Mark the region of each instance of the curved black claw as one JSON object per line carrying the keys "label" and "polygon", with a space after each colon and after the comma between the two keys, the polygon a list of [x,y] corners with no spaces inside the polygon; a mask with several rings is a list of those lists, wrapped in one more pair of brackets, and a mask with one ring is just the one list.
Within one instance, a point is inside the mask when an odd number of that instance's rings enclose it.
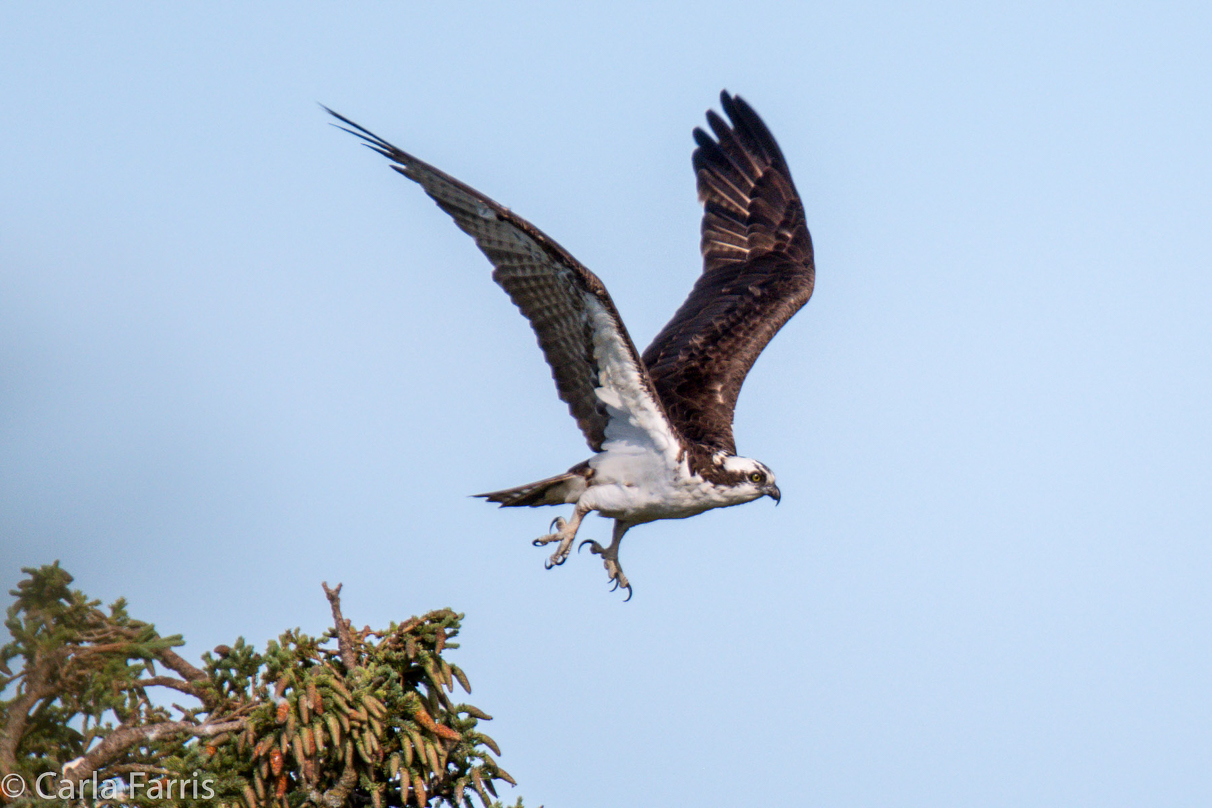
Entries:
{"label": "curved black claw", "polygon": [[[624,588],[628,591],[628,595],[623,602],[628,602],[631,598],[633,594],[633,589],[629,582]],[[615,579],[611,591],[612,593],[618,590],[620,586],[619,580]]]}
{"label": "curved black claw", "polygon": [[532,546],[539,547],[544,546],[545,543],[542,538],[537,538],[532,541]]}
{"label": "curved black claw", "polygon": [[566,556],[558,560],[554,560],[551,558],[549,558],[544,561],[545,569],[550,570],[557,566],[561,565],[567,560],[567,556]]}
{"label": "curved black claw", "polygon": [[[557,517],[549,524],[549,530],[554,533],[559,531],[563,529],[564,525],[564,521],[561,517]],[[557,524],[559,526],[557,529]]]}
{"label": "curved black claw", "polygon": [[587,539],[581,542],[578,546],[578,554],[585,545],[592,545],[591,552],[598,554],[603,553],[603,548],[595,540]]}

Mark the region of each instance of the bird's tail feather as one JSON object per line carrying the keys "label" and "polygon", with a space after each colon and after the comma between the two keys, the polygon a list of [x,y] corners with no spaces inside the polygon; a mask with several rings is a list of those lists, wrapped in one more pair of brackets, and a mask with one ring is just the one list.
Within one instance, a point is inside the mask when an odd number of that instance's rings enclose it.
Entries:
{"label": "bird's tail feather", "polygon": [[556,476],[510,489],[474,495],[506,507],[557,505],[575,501],[586,486],[585,476],[577,468]]}

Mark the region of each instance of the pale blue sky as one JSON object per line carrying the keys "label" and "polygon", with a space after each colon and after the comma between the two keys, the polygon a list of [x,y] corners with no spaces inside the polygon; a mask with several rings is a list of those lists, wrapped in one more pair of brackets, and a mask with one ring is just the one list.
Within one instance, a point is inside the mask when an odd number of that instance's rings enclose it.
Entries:
{"label": "pale blue sky", "polygon": [[[320,581],[344,581],[347,614],[373,626],[447,604],[468,614],[459,656],[528,805],[1205,806],[1212,802],[1212,435],[1208,403],[1212,393],[1212,14],[1205,3],[704,3],[688,4],[286,3],[58,4],[9,1],[0,9],[0,503],[0,584],[11,589],[20,567],[61,559],[83,588],[189,639],[189,656],[241,634],[259,643],[292,625],[319,633],[328,622]],[[690,133],[725,87],[752,102],[779,139],[803,196],[817,249],[817,294],[758,361],[739,402],[738,447],[776,470],[785,498],[632,530],[621,555],[636,594],[625,606],[588,554],[548,573],[530,540],[544,531],[555,509],[499,511],[466,495],[552,475],[587,456],[529,333],[470,241],[415,187],[325,121],[321,101],[514,208],[562,243],[605,280],[637,343],[646,344],[682,300],[699,269]],[[608,523],[593,519],[584,535],[603,539]]]}

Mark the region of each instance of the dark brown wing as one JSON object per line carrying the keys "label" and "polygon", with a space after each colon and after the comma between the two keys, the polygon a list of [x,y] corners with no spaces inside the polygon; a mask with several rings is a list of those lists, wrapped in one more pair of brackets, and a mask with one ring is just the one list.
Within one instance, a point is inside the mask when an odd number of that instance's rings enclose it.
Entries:
{"label": "dark brown wing", "polygon": [[810,298],[814,283],[813,249],[802,205],[781,152],[769,130],[746,101],[723,92],[720,99],[729,123],[710,110],[706,117],[716,139],[696,127],[693,134],[698,146],[693,155],[699,197],[704,206],[701,245],[705,268],[686,301],[642,356],[669,419],[685,438],[735,454],[731,420],[742,383],[759,354],[777,332]]}
{"label": "dark brown wing", "polygon": [[635,380],[635,395],[629,398],[624,390],[625,404],[659,410],[659,403],[637,352],[601,280],[537,228],[479,192],[387,142],[352,121],[325,107],[328,112],[349,127],[341,127],[365,141],[369,147],[394,161],[393,169],[420,184],[427,194],[471,237],[494,266],[493,279],[503,287],[530,323],[552,372],[559,393],[594,451],[601,451],[611,417],[608,406],[595,391],[619,375],[612,370],[622,367],[625,375]]}

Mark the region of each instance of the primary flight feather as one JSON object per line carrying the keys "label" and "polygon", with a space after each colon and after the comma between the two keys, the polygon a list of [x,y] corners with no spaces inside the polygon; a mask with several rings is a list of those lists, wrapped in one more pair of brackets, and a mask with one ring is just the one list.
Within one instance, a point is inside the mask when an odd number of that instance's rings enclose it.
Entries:
{"label": "primary flight feather", "polygon": [[723,92],[720,98],[727,121],[711,110],[706,115],[712,133],[696,128],[693,161],[703,213],[701,247],[705,267],[686,301],[641,356],[601,280],[536,227],[484,195],[329,109],[350,131],[392,161],[392,168],[415,182],[472,237],[494,267],[493,275],[531,324],[562,398],[595,455],[560,475],[515,488],[479,495],[503,506],[575,505],[571,520],[555,519],[554,532],[534,540],[535,545],[559,542],[546,564],[550,568],[566,561],[582,519],[593,510],[614,520],[612,542],[605,548],[593,540],[581,542],[601,557],[615,587],[632,588],[617,559],[621,541],[628,528],[657,519],[686,518],[707,510],[781,495],[771,470],[758,461],[737,456],[732,430],[733,413],[745,376],[769,340],[811,297],[814,281],[813,251],[803,207],[780,149],[762,120],[742,98]]}

